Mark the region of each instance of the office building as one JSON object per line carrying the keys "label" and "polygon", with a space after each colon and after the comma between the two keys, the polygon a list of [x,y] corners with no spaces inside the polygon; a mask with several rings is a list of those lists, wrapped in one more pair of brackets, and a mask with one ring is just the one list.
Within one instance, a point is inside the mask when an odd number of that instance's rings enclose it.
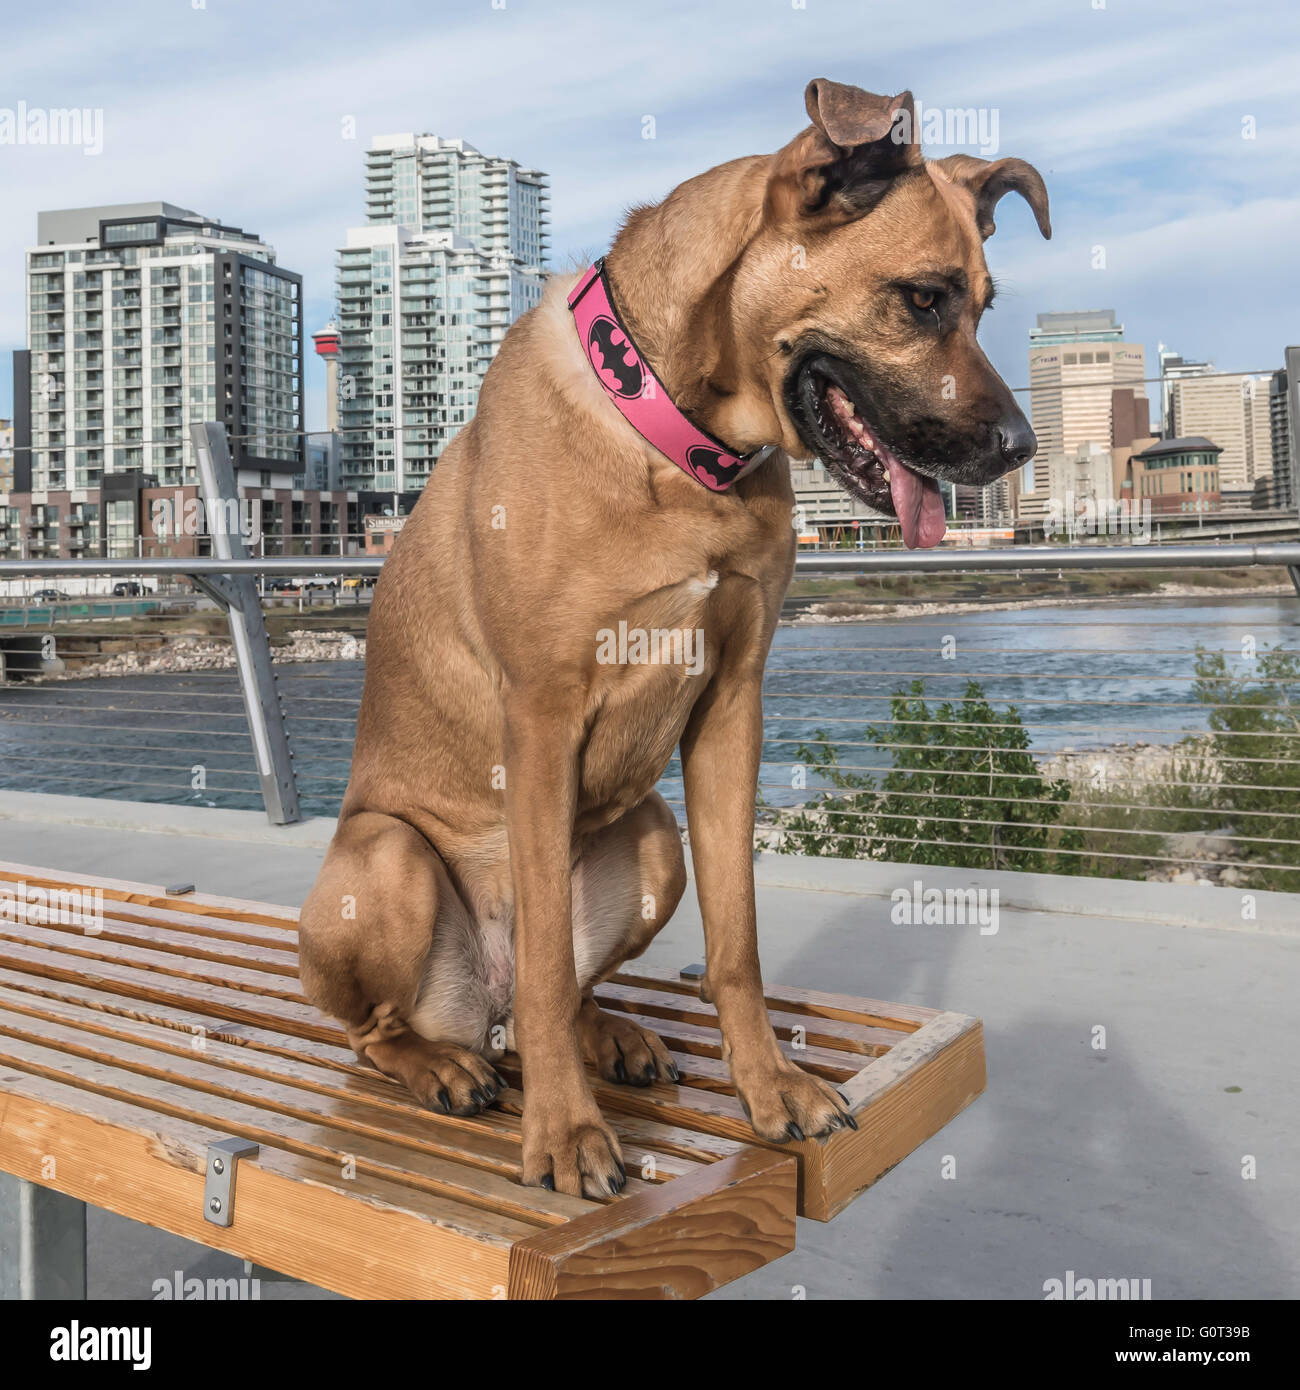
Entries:
{"label": "office building", "polygon": [[427,135],[404,134],[376,137],[365,159],[367,226],[351,230],[337,260],[339,419],[342,435],[342,480],[347,487],[419,491],[444,448],[475,411],[479,384],[512,321],[541,300],[548,225],[546,176],[511,160],[486,157],[466,142]]}
{"label": "office building", "polygon": [[1052,496],[1053,464],[1058,478],[1070,472],[1082,446],[1107,446],[1113,438],[1113,394],[1116,388],[1140,387],[1146,372],[1143,345],[1125,341],[1124,330],[1112,310],[1040,313],[1030,335],[1029,360],[1031,421],[1039,442],[1036,458],[1023,468],[1017,482],[1019,514],[1029,517],[1045,515]]}
{"label": "office building", "polygon": [[1221,449],[1211,440],[1201,437],[1158,439],[1133,456],[1131,462],[1132,490],[1137,504],[1148,505],[1154,515],[1165,517],[1179,516],[1193,518],[1219,509]]}
{"label": "office building", "polygon": [[1060,503],[1068,516],[1080,503],[1103,504],[1115,500],[1113,461],[1110,449],[1104,444],[1086,442],[1078,445],[1072,454],[1067,456],[1057,455],[1048,461],[1046,467],[1050,497]]}
{"label": "office building", "polygon": [[197,479],[188,426],[195,421],[220,420],[227,427],[237,470],[257,476],[300,466],[302,417],[301,277],[276,265],[274,250],[256,236],[171,204],[154,202],[39,213],[36,245],[27,251],[27,350],[15,354],[16,491],[85,493],[112,478],[153,478],[160,486],[187,485]]}
{"label": "office building", "polygon": [[980,525],[1005,524],[1014,517],[1014,480],[1018,474],[1013,474],[982,487],[958,484],[953,486],[952,516],[955,520]]}
{"label": "office building", "polygon": [[1257,481],[1273,477],[1273,440],[1270,413],[1270,379],[1238,374],[1188,375],[1170,382],[1172,437],[1201,436],[1213,441],[1221,450],[1218,463],[1220,490],[1225,504],[1244,501],[1248,505]]}
{"label": "office building", "polygon": [[1161,382],[1161,405],[1160,432],[1163,437],[1171,438],[1176,435],[1173,413],[1173,385],[1177,381],[1191,377],[1211,375],[1215,372],[1214,363],[1187,358],[1160,343],[1158,347]]}

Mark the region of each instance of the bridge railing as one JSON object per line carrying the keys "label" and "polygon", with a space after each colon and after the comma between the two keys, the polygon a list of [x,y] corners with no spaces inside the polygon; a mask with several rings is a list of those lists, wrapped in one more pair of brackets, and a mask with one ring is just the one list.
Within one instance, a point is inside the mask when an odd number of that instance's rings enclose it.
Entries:
{"label": "bridge railing", "polygon": [[[842,626],[821,613],[778,632],[765,684],[765,744],[756,841],[766,849],[917,862],[1038,868],[1049,872],[1253,881],[1300,888],[1300,684],[1284,639],[1295,598],[1274,597],[1247,608],[1209,605],[1188,628],[1185,607],[1152,599],[1111,605],[1100,615],[1064,607],[1032,611],[1037,626],[982,605],[957,614],[910,598],[908,616]],[[0,578],[97,574],[186,578],[226,611],[227,640],[195,639],[181,661],[171,647],[139,660],[129,651],[111,659],[120,678],[8,683],[0,693],[0,785],[21,789],[245,807],[260,805],[277,825],[336,811],[346,785],[364,670],[364,651],[356,635],[303,633],[273,651],[253,580],[263,575],[379,574],[378,557],[252,557],[231,543],[225,554],[202,558],[0,561]],[[943,573],[1025,574],[1091,570],[1205,570],[1265,566],[1300,572],[1300,542],[1222,545],[1022,546],[1015,549],[804,553],[797,557],[798,577]],[[681,813],[681,767],[672,762],[660,790]],[[213,487],[222,487],[222,440],[206,438]]]}

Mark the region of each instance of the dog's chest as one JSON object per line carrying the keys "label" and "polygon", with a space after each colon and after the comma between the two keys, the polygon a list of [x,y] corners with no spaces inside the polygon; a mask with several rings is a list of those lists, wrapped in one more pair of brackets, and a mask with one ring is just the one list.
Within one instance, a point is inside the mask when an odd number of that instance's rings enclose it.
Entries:
{"label": "dog's chest", "polygon": [[719,576],[714,570],[635,602],[597,633],[597,659],[588,734],[580,765],[580,799],[582,811],[606,820],[639,804],[653,788],[671,758],[693,706],[716,671],[721,637],[714,612]]}

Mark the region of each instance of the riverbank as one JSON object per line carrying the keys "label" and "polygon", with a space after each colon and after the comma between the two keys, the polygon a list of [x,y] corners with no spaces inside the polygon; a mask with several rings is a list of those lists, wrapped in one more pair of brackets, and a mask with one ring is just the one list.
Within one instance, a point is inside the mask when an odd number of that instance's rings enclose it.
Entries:
{"label": "riverbank", "polygon": [[1295,597],[1297,592],[1291,584],[1262,585],[1246,588],[1188,584],[1169,581],[1147,591],[1053,597],[1036,595],[1031,598],[996,600],[973,599],[890,601],[847,598],[828,598],[825,602],[812,604],[793,616],[781,619],[780,626],[794,627],[945,615],[971,612],[972,602],[977,602],[981,613],[1047,608],[1094,607],[1108,603],[1130,603],[1136,598],[1157,600],[1236,597]]}
{"label": "riverbank", "polygon": [[[154,638],[152,643],[90,657],[74,668],[27,678],[23,684],[49,684],[128,676],[169,675],[234,668],[234,652],[228,639],[190,634]],[[365,661],[366,639],[345,631],[316,631],[297,629],[289,631],[283,640],[272,645],[272,661],[277,664],[341,661]]]}

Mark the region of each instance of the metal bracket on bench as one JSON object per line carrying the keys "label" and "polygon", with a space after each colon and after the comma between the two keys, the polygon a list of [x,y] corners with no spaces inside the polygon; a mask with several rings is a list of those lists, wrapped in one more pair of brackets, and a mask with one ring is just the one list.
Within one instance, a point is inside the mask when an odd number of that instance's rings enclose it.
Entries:
{"label": "metal bracket on bench", "polygon": [[240,1158],[256,1158],[260,1146],[254,1142],[231,1138],[210,1143],[207,1151],[203,1205],[203,1218],[214,1225],[230,1227],[233,1221],[237,1169]]}

